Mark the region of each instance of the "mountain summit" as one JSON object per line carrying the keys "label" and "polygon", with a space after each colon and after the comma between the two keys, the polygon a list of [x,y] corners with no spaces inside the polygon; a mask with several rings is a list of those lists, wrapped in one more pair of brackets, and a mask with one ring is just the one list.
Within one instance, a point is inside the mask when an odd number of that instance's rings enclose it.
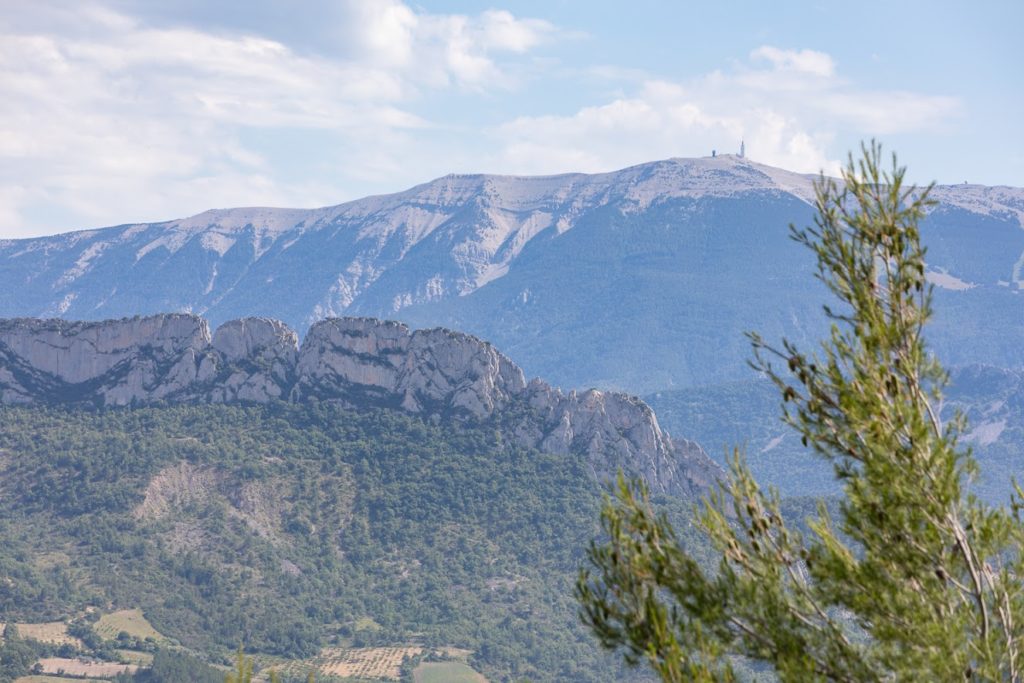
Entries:
{"label": "mountain summit", "polygon": [[[610,173],[525,177],[486,175],[449,175],[402,192],[316,209],[244,208],[211,210],[192,217],[160,223],[128,225],[27,240],[0,242],[0,259],[16,273],[28,275],[39,294],[31,304],[18,296],[24,308],[0,310],[0,314],[62,315],[91,318],[171,309],[192,311],[218,321],[234,316],[235,309],[260,301],[275,301],[274,314],[303,329],[320,318],[344,313],[391,314],[411,305],[463,296],[504,275],[529,242],[546,230],[561,234],[575,227],[591,212],[611,204],[626,212],[642,213],[655,203],[682,197],[728,197],[751,192],[787,192],[809,201],[814,177],[785,172],[730,155],[701,159],[676,159],[645,164]],[[285,282],[304,283],[304,291],[286,292],[294,303],[285,310],[275,293]],[[109,281],[111,266],[121,273],[115,282]]]}
{"label": "mountain summit", "polygon": [[[173,311],[199,313],[215,324],[249,315],[279,318],[302,333],[317,320],[339,314],[397,318],[418,326],[441,325],[474,333],[497,343],[530,371],[564,384],[624,387],[636,392],[711,381],[745,372],[743,329],[800,339],[821,328],[819,308],[825,292],[807,289],[810,261],[787,238],[787,225],[810,222],[813,178],[726,155],[710,158],[664,160],[608,173],[530,177],[453,174],[401,192],[313,210],[260,208],[213,210],[182,220],[121,226],[25,240],[0,241],[0,316],[54,316],[95,319]],[[960,185],[936,188],[940,204],[924,226],[933,282],[949,300],[949,323],[979,337],[980,360],[1005,365],[1021,364],[1019,345],[1006,343],[1009,332],[1021,333],[1019,289],[1024,285],[1024,189]],[[940,332],[932,337],[941,345],[952,345]]]}

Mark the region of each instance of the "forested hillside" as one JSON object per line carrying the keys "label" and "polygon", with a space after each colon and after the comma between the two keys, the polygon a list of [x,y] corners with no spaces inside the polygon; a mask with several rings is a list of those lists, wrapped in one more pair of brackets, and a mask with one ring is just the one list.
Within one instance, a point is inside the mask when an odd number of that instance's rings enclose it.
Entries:
{"label": "forested hillside", "polygon": [[[511,445],[506,435],[516,416],[500,415],[457,427],[385,410],[350,412],[330,405],[273,403],[263,406],[179,406],[107,410],[0,407],[0,613],[13,622],[44,622],[81,616],[90,605],[104,612],[139,607],[157,630],[173,642],[218,662],[242,642],[251,651],[294,659],[311,657],[323,646],[414,644],[471,649],[470,662],[492,680],[623,680],[625,675],[579,627],[571,584],[597,520],[601,491],[577,456],[553,456]],[[675,513],[686,514],[692,501],[668,498],[659,502]]]}

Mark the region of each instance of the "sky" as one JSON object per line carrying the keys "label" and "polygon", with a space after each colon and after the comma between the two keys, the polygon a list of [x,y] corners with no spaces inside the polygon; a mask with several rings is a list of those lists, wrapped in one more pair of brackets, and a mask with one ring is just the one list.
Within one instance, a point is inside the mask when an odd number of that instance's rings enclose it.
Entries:
{"label": "sky", "polygon": [[756,2],[657,0],[559,0],[481,3],[456,1],[338,0],[291,2],[280,0],[0,0],[0,238],[16,238],[119,224],[165,220],[236,206],[316,207],[404,189],[449,173],[545,174],[607,171],[653,160],[738,151],[741,139],[751,160],[800,172],[836,172],[848,152],[873,137],[898,154],[913,181],[1024,186],[1024,1],[846,1]]}

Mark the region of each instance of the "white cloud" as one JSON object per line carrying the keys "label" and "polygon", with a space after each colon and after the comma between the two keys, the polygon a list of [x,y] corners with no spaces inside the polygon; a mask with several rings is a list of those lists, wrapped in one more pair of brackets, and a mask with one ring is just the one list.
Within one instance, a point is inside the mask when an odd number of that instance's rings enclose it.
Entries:
{"label": "white cloud", "polygon": [[958,114],[960,103],[954,98],[898,91],[863,91],[839,76],[834,60],[827,54],[811,50],[789,50],[764,45],[750,53],[751,63],[737,65],[729,72],[716,71],[683,83],[641,77],[630,92],[603,104],[586,107],[566,116],[518,117],[493,131],[503,148],[493,165],[524,173],[550,173],[567,170],[603,171],[658,158],[738,151],[740,140],[745,140],[748,157],[760,162],[802,172],[837,172],[840,163],[826,152],[839,133],[851,133],[860,138],[940,127]]}
{"label": "white cloud", "polygon": [[798,50],[787,50],[765,45],[753,50],[750,55],[752,60],[765,60],[771,63],[774,69],[784,71],[792,71],[824,77],[832,77],[835,72],[835,65],[831,57],[825,53],[808,49]]}
{"label": "white cloud", "polygon": [[736,151],[742,138],[746,138],[748,156],[760,162],[797,171],[816,172],[823,168],[833,171],[837,166],[823,151],[828,141],[802,130],[797,122],[769,109],[756,108],[733,114],[715,114],[697,101],[684,96],[666,97],[667,91],[660,87],[653,98],[648,88],[637,98],[619,99],[604,105],[586,108],[571,116],[523,117],[503,125],[496,133],[505,141],[501,164],[518,173],[552,173],[567,170],[598,172],[661,158],[707,154],[714,148],[723,153]]}
{"label": "white cloud", "polygon": [[[169,218],[215,206],[262,204],[303,205],[333,203],[346,194],[328,182],[288,179],[260,149],[278,132],[306,130],[343,150],[357,150],[361,156],[347,160],[348,173],[396,167],[392,160],[379,159],[368,143],[403,159],[397,141],[408,141],[405,132],[430,129],[433,125],[415,112],[417,100],[430,88],[458,87],[472,92],[510,85],[500,55],[521,55],[554,35],[552,25],[493,10],[474,16],[427,14],[395,0],[353,0],[345,3],[341,24],[348,49],[343,59],[302,52],[280,42],[252,34],[214,33],[184,26],[151,26],[97,4],[24,8],[0,21],[0,99],[8,104],[0,108],[0,235],[13,236],[129,221]],[[53,217],[70,222],[55,227]]]}
{"label": "white cloud", "polygon": [[863,91],[859,92],[833,92],[814,103],[821,111],[838,120],[877,135],[923,130],[937,130],[961,113],[961,105],[957,98],[945,96],[932,96],[900,91]]}
{"label": "white cloud", "polygon": [[555,27],[546,21],[534,19],[521,19],[504,10],[488,10],[475,17],[455,14],[443,15],[417,13],[398,0],[346,0],[343,37],[350,42],[353,56],[361,62],[395,68],[412,82],[435,86],[456,85],[476,90],[483,86],[507,86],[510,82],[495,60],[495,55],[502,53],[522,54],[550,39],[556,34]]}
{"label": "white cloud", "polygon": [[481,44],[485,49],[502,50],[518,53],[525,53],[551,36],[554,32],[554,28],[549,22],[535,19],[518,19],[506,10],[487,10],[480,17]]}
{"label": "white cloud", "polygon": [[346,1],[347,14],[343,33],[357,51],[360,59],[373,63],[403,67],[408,66],[413,60],[415,33],[418,21],[417,15],[404,3],[385,0]]}

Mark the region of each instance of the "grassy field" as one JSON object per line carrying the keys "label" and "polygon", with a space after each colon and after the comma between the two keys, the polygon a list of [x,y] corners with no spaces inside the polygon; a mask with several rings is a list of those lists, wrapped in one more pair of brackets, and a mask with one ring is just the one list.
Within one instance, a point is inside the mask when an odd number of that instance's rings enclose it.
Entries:
{"label": "grassy field", "polygon": [[148,652],[143,652],[131,650],[119,649],[115,651],[126,661],[132,664],[143,666],[147,666],[151,664],[153,660],[153,654]]}
{"label": "grassy field", "polygon": [[166,640],[147,620],[140,609],[119,610],[102,616],[94,626],[95,632],[105,639],[116,639],[119,633],[123,631],[136,638],[143,639],[149,637],[161,642]]}
{"label": "grassy field", "polygon": [[44,674],[65,674],[70,677],[91,678],[100,678],[114,676],[120,673],[135,671],[138,667],[134,665],[105,662],[95,662],[78,659],[51,657],[38,660]]}
{"label": "grassy field", "polygon": [[[63,677],[44,675],[30,675],[15,679],[13,683],[68,683],[72,680],[77,680]],[[89,679],[89,683],[103,683],[110,679]]]}
{"label": "grassy field", "polygon": [[413,673],[415,683],[487,683],[486,679],[480,674],[467,665],[459,662],[425,662],[416,667]]}
{"label": "grassy field", "polygon": [[78,647],[82,646],[81,641],[67,634],[67,624],[60,621],[43,623],[16,623],[19,635],[23,638],[33,639],[41,642],[59,645],[68,644]]}

